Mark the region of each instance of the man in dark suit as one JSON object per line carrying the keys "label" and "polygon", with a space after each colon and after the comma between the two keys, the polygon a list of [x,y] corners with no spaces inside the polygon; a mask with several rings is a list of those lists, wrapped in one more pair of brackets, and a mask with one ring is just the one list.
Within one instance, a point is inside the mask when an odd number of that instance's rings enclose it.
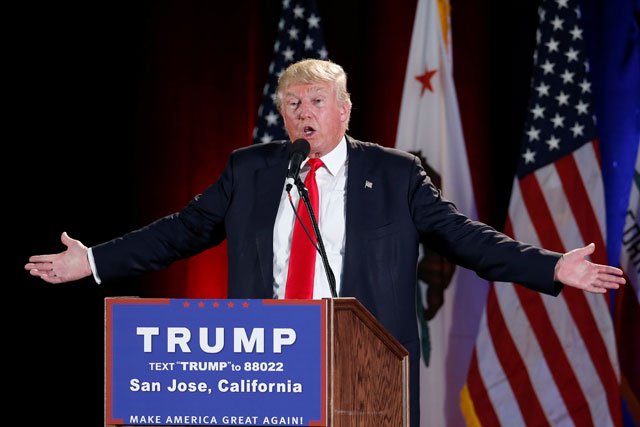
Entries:
{"label": "man in dark suit", "polygon": [[[63,233],[62,241],[68,248],[60,254],[32,256],[25,268],[49,283],[61,283],[93,275],[98,283],[160,269],[179,259],[191,256],[227,240],[229,274],[228,295],[232,298],[284,298],[286,294],[290,247],[295,219],[284,184],[289,166],[291,141],[306,140],[310,145],[309,159],[318,158],[324,162],[316,173],[319,191],[319,228],[326,246],[327,259],[335,272],[338,295],[357,298],[410,352],[411,425],[419,425],[418,373],[419,347],[415,310],[418,246],[425,243],[459,265],[473,270],[487,280],[522,283],[530,289],[556,296],[565,284],[591,292],[603,293],[624,283],[620,269],[591,263],[584,258],[594,251],[593,245],[561,254],[516,241],[482,223],[471,221],[443,197],[427,175],[418,158],[411,154],[354,139],[347,135],[351,104],[343,68],[329,61],[305,60],[289,66],[280,78],[276,101],[291,140],[252,145],[233,152],[221,177],[180,211],[111,241],[89,248]],[[316,265],[312,298],[331,297],[329,282],[320,261]],[[300,171],[300,179],[308,174],[306,159]]]}

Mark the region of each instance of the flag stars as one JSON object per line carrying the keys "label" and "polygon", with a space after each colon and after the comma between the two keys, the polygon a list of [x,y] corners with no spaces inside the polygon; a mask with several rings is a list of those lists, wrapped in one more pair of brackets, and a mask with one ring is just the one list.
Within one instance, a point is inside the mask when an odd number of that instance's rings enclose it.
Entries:
{"label": "flag stars", "polygon": [[527,149],[525,153],[522,154],[522,156],[525,162],[525,164],[534,163],[535,161],[535,155],[537,154],[529,149]]}
{"label": "flag stars", "polygon": [[569,95],[564,93],[564,91],[561,91],[559,95],[554,98],[558,101],[558,105],[560,106],[564,105],[568,105],[568,103]]}
{"label": "flag stars", "polygon": [[546,10],[541,7],[538,8],[538,13],[540,21],[540,22],[544,22],[546,18]]}
{"label": "flag stars", "polygon": [[533,126],[525,133],[527,134],[529,138],[529,142],[531,142],[535,140],[539,140],[539,138],[540,130],[535,128]]}
{"label": "flag stars", "polygon": [[285,22],[283,18],[281,18],[278,23],[278,28],[281,32],[284,28]]}
{"label": "flag stars", "polygon": [[549,151],[558,150],[559,148],[559,146],[560,140],[553,135],[551,135],[551,137],[546,141],[545,141],[548,146]]}
{"label": "flag stars", "polygon": [[585,78],[579,85],[583,93],[591,92],[591,83]]}
{"label": "flag stars", "polygon": [[545,75],[546,75],[554,72],[554,68],[555,64],[550,62],[548,59],[546,59],[544,64],[541,65],[542,70],[543,68],[544,74]]}
{"label": "flag stars", "polygon": [[266,133],[264,133],[262,137],[260,139],[261,143],[267,143],[272,141],[273,139],[273,138],[270,134]]}
{"label": "flag stars", "polygon": [[575,107],[579,116],[580,115],[584,114],[587,115],[588,113],[588,109],[589,105],[588,103],[584,103],[581,99],[579,102]]}
{"label": "flag stars", "polygon": [[289,37],[292,40],[297,40],[298,38],[299,30],[295,27],[292,26],[288,31]]}
{"label": "flag stars", "polygon": [[536,104],[534,108],[531,111],[533,115],[534,119],[536,119],[540,118],[540,119],[544,118],[544,115],[545,107],[541,107],[540,105]]}
{"label": "flag stars", "polygon": [[580,29],[576,24],[570,32],[571,35],[573,40],[582,39],[582,29]]}
{"label": "flag stars", "polygon": [[553,21],[551,21],[554,31],[561,30],[563,27],[564,20],[561,19],[557,16],[556,15]]}
{"label": "flag stars", "polygon": [[568,0],[556,0],[557,6],[558,4],[558,9],[567,8],[568,8],[568,4],[567,6]]}
{"label": "flag stars", "polygon": [[318,52],[319,57],[322,59],[327,59],[328,55],[328,52],[325,47],[322,47]]}
{"label": "flag stars", "polygon": [[551,121],[553,124],[554,129],[560,127],[564,127],[564,122],[565,118],[557,113],[556,114],[551,120]]}
{"label": "flag stars", "polygon": [[270,111],[268,115],[265,116],[265,120],[266,120],[268,126],[274,126],[278,124],[278,120],[279,116],[273,111]]}
{"label": "flag stars", "polygon": [[552,38],[545,44],[547,47],[549,52],[558,52],[559,50],[558,48],[559,44],[560,43]]}
{"label": "flag stars", "polygon": [[298,5],[293,9],[294,17],[294,18],[299,19],[304,19],[304,8]]}
{"label": "flag stars", "polygon": [[319,17],[312,13],[308,19],[307,20],[309,28],[319,28],[320,17]]}
{"label": "flag stars", "polygon": [[550,86],[545,84],[546,83],[541,82],[535,89],[538,93],[539,98],[540,97],[545,96],[549,96],[549,90]]}
{"label": "flag stars", "polygon": [[285,61],[289,62],[293,61],[295,52],[289,47],[287,47],[287,49],[283,51],[282,52],[283,55],[285,59]]}
{"label": "flag stars", "polygon": [[571,83],[573,83],[573,79],[575,74],[576,73],[570,72],[567,68],[561,76],[562,79],[564,84]]}
{"label": "flag stars", "polygon": [[578,51],[572,48],[570,48],[566,53],[565,51],[565,55],[567,58],[568,62],[577,61],[578,59]]}
{"label": "flag stars", "polygon": [[582,136],[583,134],[584,129],[584,125],[580,125],[580,124],[576,122],[571,128],[574,138],[578,136]]}
{"label": "flag stars", "polygon": [[304,46],[305,50],[311,50],[313,47],[314,40],[311,37],[307,36],[304,41]]}

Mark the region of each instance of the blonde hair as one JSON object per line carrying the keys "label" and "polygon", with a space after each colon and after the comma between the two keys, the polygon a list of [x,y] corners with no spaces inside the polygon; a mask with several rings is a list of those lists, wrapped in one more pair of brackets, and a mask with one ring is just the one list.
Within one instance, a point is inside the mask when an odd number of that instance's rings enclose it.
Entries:
{"label": "blonde hair", "polygon": [[351,101],[349,92],[347,90],[347,77],[343,68],[339,65],[329,60],[309,59],[305,59],[289,65],[278,79],[278,86],[276,90],[276,106],[280,111],[285,92],[287,87],[293,84],[310,84],[322,82],[333,83],[338,101],[346,104],[351,108]]}

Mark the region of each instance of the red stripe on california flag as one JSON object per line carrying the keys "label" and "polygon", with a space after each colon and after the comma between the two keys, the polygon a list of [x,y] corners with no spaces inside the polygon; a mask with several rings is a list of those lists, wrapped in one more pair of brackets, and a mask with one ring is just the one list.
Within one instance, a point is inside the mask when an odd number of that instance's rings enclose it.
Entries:
{"label": "red stripe on california flag", "polygon": [[[575,425],[579,426],[586,425],[594,425],[587,400],[564,350],[563,346],[558,337],[540,296],[537,292],[531,291],[518,284],[514,288],[531,326],[547,363],[547,365],[565,405]],[[509,217],[504,231],[509,235],[514,235]]]}
{"label": "red stripe on california flag", "polygon": [[582,237],[585,244],[592,242],[596,244],[596,250],[591,257],[595,263],[607,264],[606,249],[603,237],[600,231],[600,225],[592,206],[583,181],[577,164],[573,155],[567,155],[557,161],[555,165],[563,187],[565,196],[569,202],[575,222],[579,229]]}
{"label": "red stripe on california flag", "polygon": [[[574,322],[588,351],[593,365],[603,386],[607,391],[607,400],[610,412],[615,425],[621,425],[621,415],[619,403],[619,394],[613,391],[618,389],[617,379],[606,348],[604,341],[596,324],[584,292],[570,287],[565,287],[562,292]],[[542,247],[561,252],[565,252],[559,235],[554,225],[540,186],[534,174],[531,174],[520,180],[520,184],[524,202],[528,211]]]}
{"label": "red stripe on california flag", "polygon": [[538,399],[528,375],[526,366],[514,342],[498,304],[496,293],[490,291],[487,301],[487,307],[494,306],[493,310],[487,310],[487,326],[499,361],[505,375],[509,382],[523,418],[528,424],[536,426],[550,425]]}
{"label": "red stripe on california flag", "polygon": [[[468,372],[467,384],[473,403],[475,412],[482,426],[498,426],[500,423],[486,389],[478,367],[477,352],[477,346],[472,353],[471,360]],[[489,294],[495,293],[495,289],[491,288]],[[495,302],[495,294],[494,299]]]}

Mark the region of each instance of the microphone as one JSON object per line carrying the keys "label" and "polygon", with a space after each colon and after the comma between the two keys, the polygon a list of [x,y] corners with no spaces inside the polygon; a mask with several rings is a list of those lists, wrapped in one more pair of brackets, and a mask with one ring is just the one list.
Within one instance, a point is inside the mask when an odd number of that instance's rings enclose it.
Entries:
{"label": "microphone", "polygon": [[290,158],[286,181],[286,190],[288,194],[297,179],[300,172],[301,163],[307,158],[310,152],[310,145],[308,141],[304,139],[298,139],[293,142],[289,149],[290,153]]}
{"label": "microphone", "polygon": [[[328,281],[331,294],[333,298],[337,298],[337,293],[335,276],[329,263],[326,251],[316,218],[309,198],[308,191],[303,182],[297,176],[295,183],[298,189],[302,201],[304,202],[310,217],[314,233],[317,241],[317,246],[296,212],[290,197],[290,202],[298,221],[300,221],[305,232],[314,245],[316,249],[320,254]],[[302,140],[300,140],[306,142],[308,141]]]}

